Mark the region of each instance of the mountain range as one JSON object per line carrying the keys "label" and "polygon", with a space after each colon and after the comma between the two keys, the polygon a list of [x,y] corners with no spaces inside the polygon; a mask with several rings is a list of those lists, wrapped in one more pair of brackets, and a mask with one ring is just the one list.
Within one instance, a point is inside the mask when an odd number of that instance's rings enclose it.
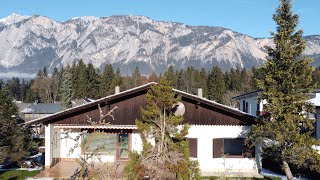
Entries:
{"label": "mountain range", "polygon": [[[71,63],[75,60],[81,59],[86,63],[91,63],[97,68],[101,68],[108,63],[120,68],[122,74],[130,74],[137,65],[141,73],[146,74],[153,72],[162,73],[171,65],[178,69],[190,66],[198,68],[204,67],[209,70],[214,65],[219,65],[224,71],[236,66],[249,68],[262,65],[265,60],[266,54],[263,47],[273,45],[271,38],[255,38],[221,27],[197,26],[190,26],[182,23],[157,21],[144,16],[114,16],[98,18],[89,16],[74,18],[63,22],[59,22],[44,16],[23,16],[16,14],[0,19],[0,75],[6,73],[17,73],[34,74],[45,65],[50,71],[55,67],[61,67]],[[304,54],[315,59],[314,65],[320,65],[320,35],[305,36],[306,42],[306,48]]]}

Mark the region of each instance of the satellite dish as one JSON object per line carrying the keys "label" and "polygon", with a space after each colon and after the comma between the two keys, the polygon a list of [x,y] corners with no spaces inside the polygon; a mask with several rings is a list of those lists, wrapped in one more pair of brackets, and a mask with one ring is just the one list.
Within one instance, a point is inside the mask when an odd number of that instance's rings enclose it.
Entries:
{"label": "satellite dish", "polygon": [[185,107],[183,103],[179,102],[178,102],[174,104],[173,103],[172,110],[173,114],[176,116],[180,116],[184,115],[185,111]]}

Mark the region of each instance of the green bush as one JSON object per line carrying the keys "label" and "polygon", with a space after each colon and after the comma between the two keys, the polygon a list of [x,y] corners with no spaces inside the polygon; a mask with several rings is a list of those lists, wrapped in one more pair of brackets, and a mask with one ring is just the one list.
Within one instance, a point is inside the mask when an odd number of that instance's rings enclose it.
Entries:
{"label": "green bush", "polygon": [[8,171],[0,175],[0,179],[3,180],[24,180],[29,177],[33,177],[39,173],[41,171],[37,170],[33,171],[21,170],[11,170],[9,171]]}

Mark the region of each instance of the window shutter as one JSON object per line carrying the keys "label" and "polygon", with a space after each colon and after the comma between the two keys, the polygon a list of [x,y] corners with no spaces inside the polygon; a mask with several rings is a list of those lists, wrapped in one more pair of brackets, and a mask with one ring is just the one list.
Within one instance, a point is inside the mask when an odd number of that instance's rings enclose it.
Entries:
{"label": "window shutter", "polygon": [[189,147],[190,157],[193,158],[197,158],[197,138],[187,138],[187,139],[189,143]]}
{"label": "window shutter", "polygon": [[218,139],[213,139],[213,158],[218,158],[222,157],[223,151],[223,145],[224,141],[223,138],[216,138]]}

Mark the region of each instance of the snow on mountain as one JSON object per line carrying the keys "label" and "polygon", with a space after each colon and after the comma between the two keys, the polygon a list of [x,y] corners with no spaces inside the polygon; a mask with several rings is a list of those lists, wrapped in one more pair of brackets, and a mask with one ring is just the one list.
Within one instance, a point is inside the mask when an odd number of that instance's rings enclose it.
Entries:
{"label": "snow on mountain", "polygon": [[[147,74],[153,71],[161,74],[169,65],[173,65],[177,68],[183,68],[187,66],[204,67],[211,70],[212,65],[218,65],[224,69],[237,66],[246,67],[258,66],[263,63],[266,55],[262,48],[267,45],[272,46],[272,41],[268,39],[256,39],[221,27],[189,26],[181,23],[156,21],[144,16],[115,16],[99,18],[88,16],[73,18],[64,22],[59,22],[43,16],[21,16],[14,14],[0,20],[0,72],[12,72],[34,73],[45,65],[50,69],[67,65],[78,59],[83,59],[85,63],[91,62],[96,68],[103,68],[104,64],[111,63],[115,67],[119,67],[122,73],[127,74],[132,72],[137,65],[142,73]],[[308,36],[305,54],[313,57],[320,62],[320,36]]]}
{"label": "snow on mountain", "polygon": [[13,24],[21,21],[30,17],[31,16],[22,16],[15,13],[12,13],[12,14],[4,18],[0,19],[0,23],[7,25]]}

